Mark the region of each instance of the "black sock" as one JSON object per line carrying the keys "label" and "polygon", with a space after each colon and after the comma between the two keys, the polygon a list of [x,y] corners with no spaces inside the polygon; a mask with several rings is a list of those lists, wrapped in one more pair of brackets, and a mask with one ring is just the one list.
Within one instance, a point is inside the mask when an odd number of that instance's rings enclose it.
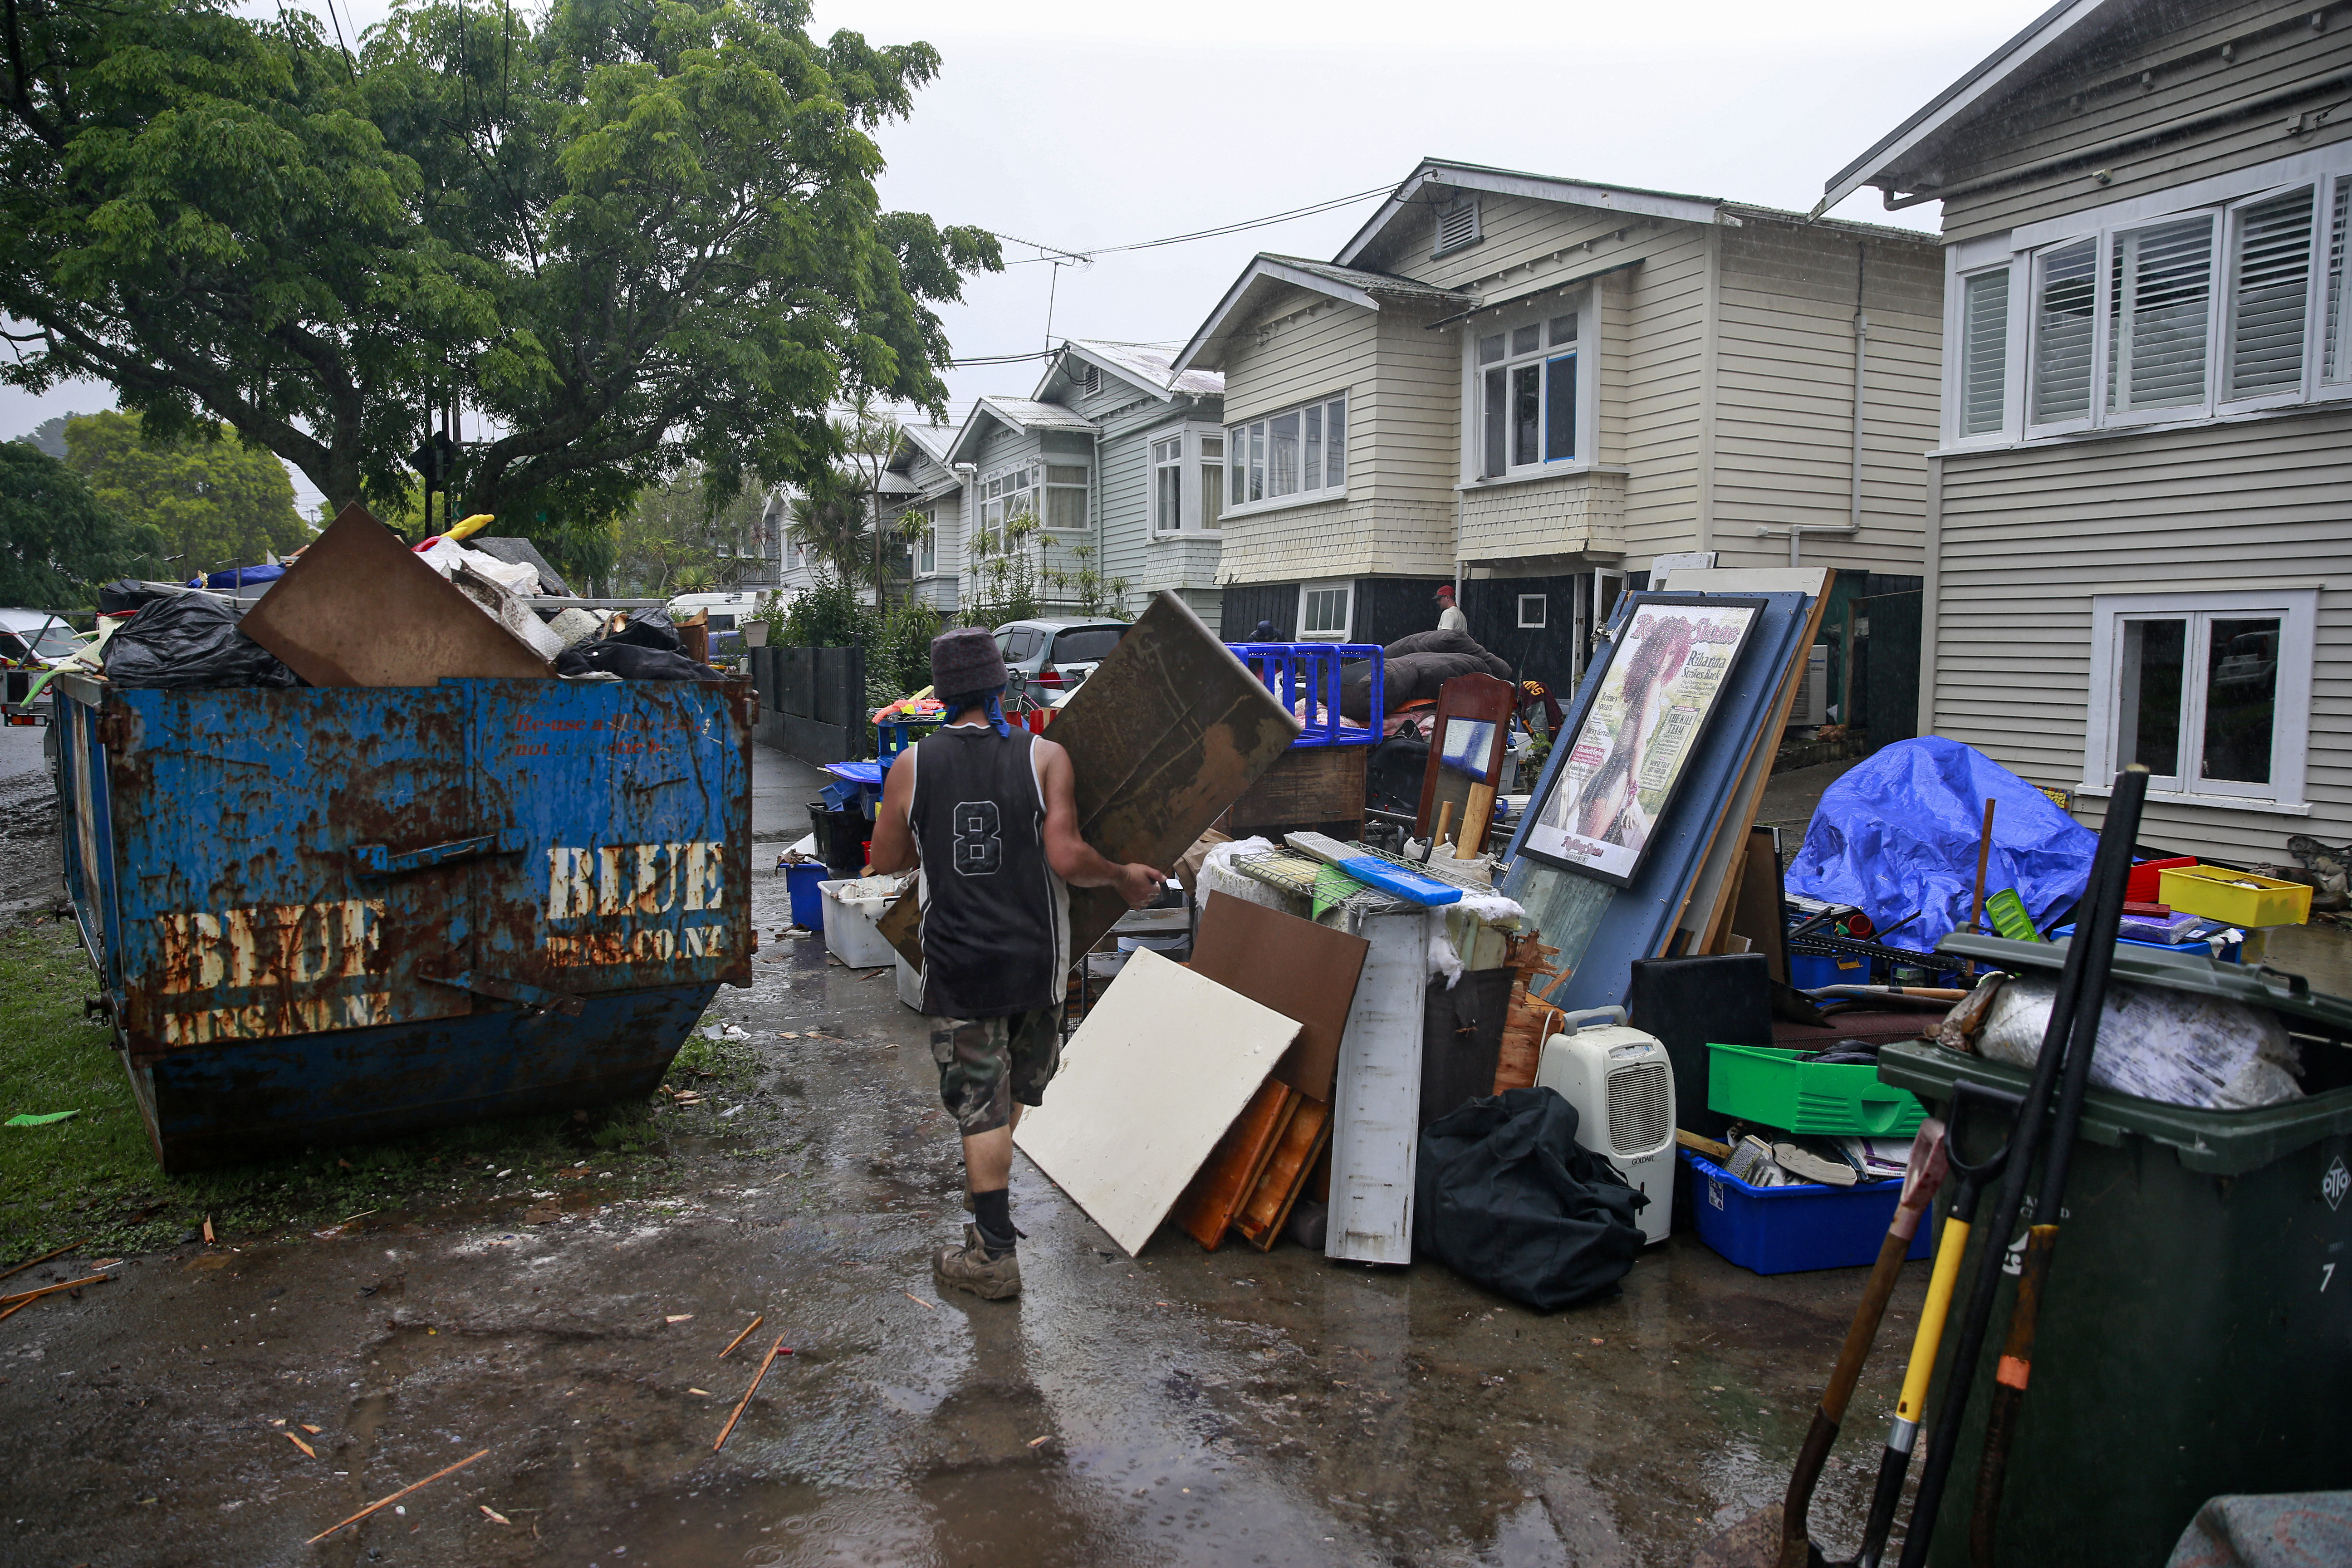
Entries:
{"label": "black sock", "polygon": [[973,1192],[975,1225],[983,1244],[992,1258],[1012,1251],[1016,1244],[1016,1234],[1010,1217],[1008,1189],[1001,1188],[988,1192]]}

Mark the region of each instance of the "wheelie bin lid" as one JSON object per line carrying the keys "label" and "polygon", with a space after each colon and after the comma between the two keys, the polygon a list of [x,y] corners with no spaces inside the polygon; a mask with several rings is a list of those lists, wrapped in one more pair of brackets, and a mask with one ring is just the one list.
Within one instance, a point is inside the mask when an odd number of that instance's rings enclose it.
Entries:
{"label": "wheelie bin lid", "polygon": [[[2233,1175],[2262,1169],[2317,1141],[2352,1131],[2352,1089],[2336,1089],[2251,1110],[2213,1110],[2187,1107],[2092,1088],[2085,1092],[2080,1135],[2100,1145],[2117,1146],[2127,1133],[2175,1149],[2183,1166],[2195,1172]],[[1965,1079],[2022,1095],[2032,1076],[2024,1069],[1923,1041],[1888,1044],[1879,1048],[1879,1079],[1933,1102],[1949,1102],[1957,1082]]]}
{"label": "wheelie bin lid", "polygon": [[[2221,963],[2203,955],[2169,952],[2133,944],[2117,944],[2112,973],[2115,979],[2268,1008],[2301,1025],[2302,1032],[2352,1037],[2352,1000],[2313,991],[2304,976],[2262,965]],[[2021,942],[1993,936],[1954,932],[1940,940],[1936,951],[1978,961],[2013,973],[2036,970],[2054,973],[2063,968],[2072,938],[2053,942]]]}

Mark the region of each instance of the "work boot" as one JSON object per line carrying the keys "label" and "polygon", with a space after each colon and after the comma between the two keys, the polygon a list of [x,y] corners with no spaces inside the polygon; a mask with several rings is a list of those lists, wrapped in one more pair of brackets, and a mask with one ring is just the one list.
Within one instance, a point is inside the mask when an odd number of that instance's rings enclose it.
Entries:
{"label": "work boot", "polygon": [[1020,1294],[1021,1286],[1017,1254],[1009,1249],[992,1258],[976,1226],[964,1226],[965,1246],[942,1247],[935,1258],[935,1277],[942,1286],[967,1290],[987,1300],[1005,1300]]}

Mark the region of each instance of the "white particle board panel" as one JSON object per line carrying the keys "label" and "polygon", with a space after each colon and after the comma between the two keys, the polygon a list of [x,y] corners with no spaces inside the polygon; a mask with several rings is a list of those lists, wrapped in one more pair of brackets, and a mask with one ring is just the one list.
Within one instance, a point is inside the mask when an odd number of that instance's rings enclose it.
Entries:
{"label": "white particle board panel", "polygon": [[1024,1111],[1013,1142],[1132,1258],[1150,1240],[1207,1157],[1296,1040],[1300,1025],[1147,949],[1131,956],[1064,1047],[1061,1068],[1045,1092],[1045,1103]]}
{"label": "white particle board panel", "polygon": [[1411,1261],[1424,1004],[1431,936],[1442,927],[1443,913],[1417,911],[1365,917],[1357,933],[1370,943],[1340,1044],[1334,1102],[1330,1210],[1325,1250],[1330,1258],[1402,1265]]}

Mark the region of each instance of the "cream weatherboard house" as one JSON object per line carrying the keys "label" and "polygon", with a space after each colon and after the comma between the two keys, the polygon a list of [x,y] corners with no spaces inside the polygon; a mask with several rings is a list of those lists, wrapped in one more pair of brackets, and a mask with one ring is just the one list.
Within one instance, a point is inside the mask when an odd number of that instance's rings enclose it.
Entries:
{"label": "cream weatherboard house", "polygon": [[2136,760],[2155,773],[2140,841],[2243,861],[2284,860],[2286,837],[2352,839],[2352,310],[2346,310],[2347,214],[2352,204],[2352,18],[2339,6],[2084,0],[2054,7],[1830,182],[1823,205],[1875,185],[1892,206],[1940,200],[1948,274],[1944,425],[1930,467],[1920,724],[1982,749],[2032,782],[2072,794],[2078,816],[2095,824],[2115,772]]}
{"label": "cream weatherboard house", "polygon": [[1065,341],[1029,397],[982,396],[961,426],[908,426],[885,468],[881,510],[886,529],[898,531],[908,514],[918,514],[909,565],[916,595],[939,609],[953,613],[1002,598],[997,563],[1009,563],[1006,524],[1024,517],[1034,521],[1025,538],[1016,525],[1013,550],[1027,560],[1047,613],[1078,613],[1087,598],[1104,609],[1133,615],[1160,590],[1175,591],[1214,628],[1218,626],[1223,378],[1206,371],[1175,372],[1165,354],[1122,343]]}
{"label": "cream weatherboard house", "polygon": [[1717,565],[1834,564],[1844,590],[1916,588],[1923,557],[1927,449],[1936,444],[1943,279],[1933,237],[1911,231],[1831,221],[1709,198],[1643,191],[1427,159],[1329,262],[1265,254],[1250,262],[1176,360],[1177,369],[1224,374],[1223,624],[1232,631],[1266,620],[1298,637],[1381,643],[1435,625],[1434,585],[1456,578],[1473,634],[1528,673],[1568,682],[1615,595],[1662,560],[1711,552]]}

